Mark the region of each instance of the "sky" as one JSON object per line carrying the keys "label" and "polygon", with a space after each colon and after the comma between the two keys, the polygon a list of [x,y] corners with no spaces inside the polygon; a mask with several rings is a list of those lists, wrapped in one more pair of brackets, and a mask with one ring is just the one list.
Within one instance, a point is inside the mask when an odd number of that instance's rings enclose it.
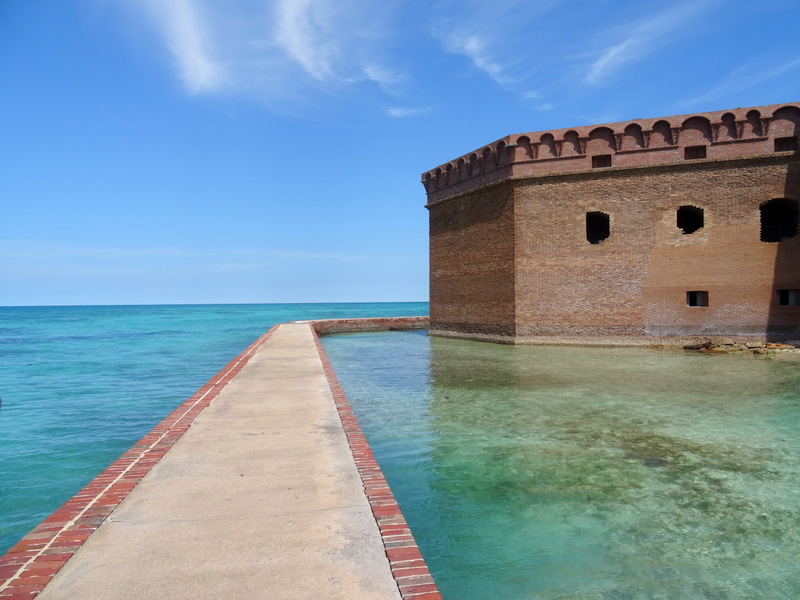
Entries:
{"label": "sky", "polygon": [[27,305],[421,301],[428,299],[428,219],[421,173],[509,134],[800,100],[800,47],[797,43],[798,0],[495,0],[127,0],[0,0],[0,306]]}

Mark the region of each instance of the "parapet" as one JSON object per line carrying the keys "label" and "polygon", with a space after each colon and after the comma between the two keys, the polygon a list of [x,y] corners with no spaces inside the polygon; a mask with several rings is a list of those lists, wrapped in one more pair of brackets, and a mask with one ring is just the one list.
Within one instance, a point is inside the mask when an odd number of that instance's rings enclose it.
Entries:
{"label": "parapet", "polygon": [[576,172],[662,165],[694,161],[731,159],[780,152],[797,153],[800,130],[800,102],[647,119],[530,133],[512,134],[424,173],[422,179],[430,204],[505,179],[557,175]]}

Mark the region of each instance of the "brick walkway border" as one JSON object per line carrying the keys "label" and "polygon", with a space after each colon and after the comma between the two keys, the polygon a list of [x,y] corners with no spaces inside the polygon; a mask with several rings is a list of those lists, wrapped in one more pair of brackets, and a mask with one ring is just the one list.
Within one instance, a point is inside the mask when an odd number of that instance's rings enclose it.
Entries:
{"label": "brick walkway border", "polygon": [[[404,600],[442,600],[437,586],[429,571],[397,502],[376,460],[316,333],[334,328],[341,332],[342,322],[316,321],[311,324],[315,341],[335,404],[374,517],[378,525],[391,570]],[[391,319],[366,319],[354,323],[350,330],[373,331],[380,329],[399,329],[398,322]],[[426,321],[405,322],[403,329],[423,329]]]}
{"label": "brick walkway border", "polygon": [[[90,536],[182,436],[193,423],[263,345],[280,325],[276,325],[255,341],[92,481],[0,557],[0,600],[33,600]],[[396,502],[376,462],[318,339],[317,332],[336,331],[406,329],[423,329],[427,327],[427,318],[332,320],[309,322],[340,418],[382,538],[391,569],[404,600],[442,600]]]}

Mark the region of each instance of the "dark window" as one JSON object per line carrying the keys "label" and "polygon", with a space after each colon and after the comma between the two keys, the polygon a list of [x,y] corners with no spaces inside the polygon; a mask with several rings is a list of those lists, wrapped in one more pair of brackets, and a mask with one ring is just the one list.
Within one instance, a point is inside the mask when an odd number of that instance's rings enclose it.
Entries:
{"label": "dark window", "polygon": [[704,215],[703,210],[704,209],[688,205],[679,207],[677,214],[677,227],[681,229],[684,234],[691,234],[704,227]]}
{"label": "dark window", "polygon": [[606,154],[602,155],[598,155],[592,156],[592,168],[603,168],[612,166],[612,160],[610,154]]}
{"label": "dark window", "polygon": [[774,199],[760,205],[760,217],[761,227],[760,238],[762,242],[779,242],[783,240],[792,238],[796,235],[798,226],[798,205],[796,201],[788,199]]}
{"label": "dark window", "polygon": [[586,215],[586,236],[588,241],[592,244],[599,244],[609,237],[610,233],[610,222],[609,215],[601,212],[588,212]]}
{"label": "dark window", "polygon": [[684,153],[685,159],[701,159],[706,158],[706,145],[700,146],[694,146],[686,147]]}
{"label": "dark window", "polygon": [[776,293],[777,304],[781,306],[800,306],[800,290],[794,289],[779,289]]}
{"label": "dark window", "polygon": [[798,151],[798,138],[795,136],[790,137],[776,138],[774,141],[774,149],[776,152],[791,151]]}
{"label": "dark window", "polygon": [[708,300],[708,291],[686,291],[686,300],[687,306],[694,307],[706,307],[709,305]]}

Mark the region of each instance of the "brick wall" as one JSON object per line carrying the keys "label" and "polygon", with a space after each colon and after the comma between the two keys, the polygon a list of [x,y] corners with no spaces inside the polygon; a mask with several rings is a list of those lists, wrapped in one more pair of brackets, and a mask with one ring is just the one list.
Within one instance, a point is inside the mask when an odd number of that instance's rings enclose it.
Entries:
{"label": "brick wall", "polygon": [[[800,290],[800,237],[774,242],[761,242],[761,204],[777,198],[800,200],[800,158],[797,151],[784,149],[800,131],[800,105],[745,109],[624,124],[515,136],[423,175],[429,198],[431,253],[431,329],[434,334],[497,338],[498,342],[543,339],[684,338],[688,336],[726,336],[780,340],[800,340],[800,306],[778,306],[777,289]],[[586,213],[607,214],[610,235],[599,244],[587,241]],[[688,234],[678,227],[677,212],[680,207],[702,219],[702,226]],[[707,292],[709,306],[687,306],[689,291]],[[593,156],[610,156],[611,167],[591,168]],[[687,148],[702,147],[706,158],[687,159]],[[594,164],[608,165],[608,157]],[[531,139],[541,140],[531,149]]]}
{"label": "brick wall", "polygon": [[515,335],[513,186],[505,182],[492,187],[482,189],[453,201],[440,203],[430,214],[430,285],[431,329],[486,334]]}

